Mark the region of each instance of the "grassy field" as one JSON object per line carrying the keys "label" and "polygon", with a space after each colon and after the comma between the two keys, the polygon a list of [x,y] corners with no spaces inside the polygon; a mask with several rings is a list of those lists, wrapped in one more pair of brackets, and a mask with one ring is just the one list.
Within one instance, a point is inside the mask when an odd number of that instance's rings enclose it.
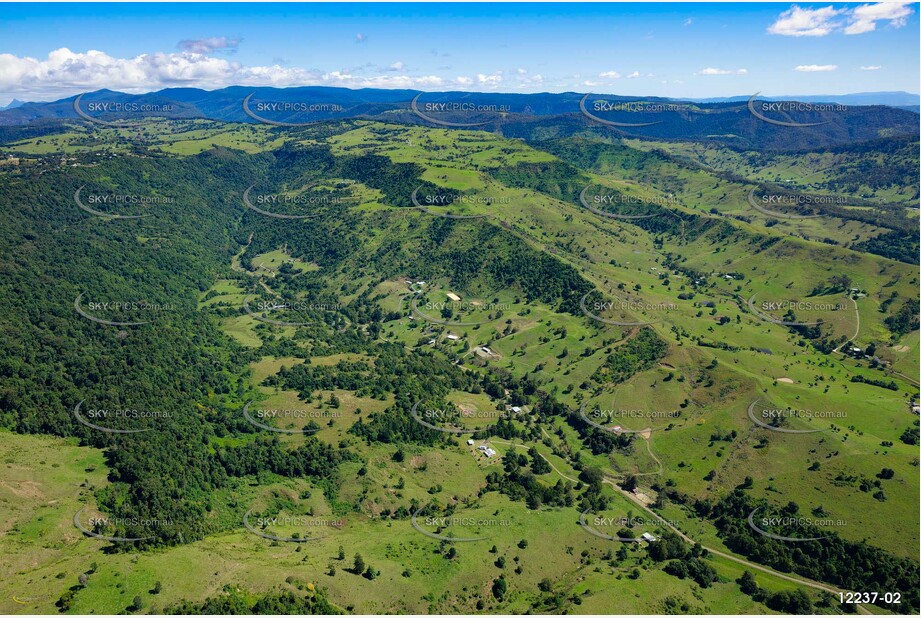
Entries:
{"label": "grassy field", "polygon": [[[483,219],[454,221],[443,251],[464,250],[483,227],[497,226],[571,267],[594,288],[592,301],[620,303],[596,314],[625,324],[605,323],[477,278],[461,283],[442,273],[421,283],[410,259],[422,249],[431,213],[385,205],[382,192],[356,183],[349,186],[359,242],[342,267],[326,272],[285,245],[254,255],[247,244],[198,300],[201,313],[211,313],[223,332],[248,349],[249,374],[239,392],[222,399],[242,408],[241,393],[253,397],[252,410],[278,410],[273,426],[296,431],[314,420],[319,440],[351,449],[360,459],[341,464],[333,497],[305,479],[236,479],[215,498],[215,517],[236,517],[224,532],[185,546],[141,552],[106,553],[106,543],[79,535],[71,517],[107,479],[102,453],[66,440],[3,433],[0,499],[5,590],[0,609],[10,613],[51,613],[62,594],[75,585],[71,613],[122,613],[140,595],[144,611],[155,611],[183,599],[200,600],[233,583],[257,592],[309,586],[328,588],[332,603],[356,613],[518,612],[647,613],[763,613],[770,610],[739,591],[740,564],[711,556],[721,580],[707,589],[669,575],[648,559],[643,545],[612,542],[581,529],[577,507],[532,509],[495,491],[483,493],[487,474],[501,471],[509,451],[536,448],[556,469],[537,478],[547,486],[579,477],[575,461],[600,468],[609,480],[637,476],[638,492],[654,501],[653,484],[674,486],[694,498],[719,498],[751,476],[753,494],[779,506],[795,500],[804,513],[819,509],[844,522],[834,532],[908,558],[917,558],[918,450],[899,439],[916,418],[908,403],[917,394],[918,332],[890,340],[883,305],[895,292],[900,300],[917,297],[918,267],[808,239],[828,237],[845,244],[882,231],[860,223],[823,220],[768,222],[747,204],[748,185],[670,164],[642,171],[603,166],[588,173],[592,181],[649,199],[678,195],[677,212],[698,214],[703,222],[683,235],[654,234],[538,191],[501,184],[487,171],[520,163],[555,163],[556,157],[522,142],[479,131],[453,131],[355,121],[326,139],[336,155],[375,153],[423,167],[422,178],[439,186],[492,198],[490,202],[462,205],[455,214],[483,214]],[[301,277],[315,277],[345,305],[367,292],[391,318],[381,323],[380,339],[429,352],[472,371],[499,369],[530,380],[570,409],[604,412],[604,424],[637,432],[630,447],[593,455],[568,423],[558,416],[539,425],[541,438],[527,443],[492,438],[495,458],[488,458],[462,436],[436,448],[363,441],[348,431],[357,421],[391,408],[396,397],[359,397],[354,390],[326,389],[305,393],[264,385],[265,379],[301,363],[330,367],[341,361],[375,361],[371,355],[344,352],[303,359],[280,343],[308,350],[304,329],[268,325],[240,311],[253,290],[275,295],[286,263]],[[312,142],[296,131],[286,135],[258,126],[174,120],[170,127],[148,126],[151,148],[178,156],[194,155],[217,145],[253,152],[270,150],[285,140]],[[797,303],[796,320],[814,323],[860,347],[880,342],[879,356],[893,363],[887,371],[871,367],[869,359],[821,353],[790,328],[751,311],[748,302]],[[457,506],[457,514],[487,523],[449,527],[458,536],[484,536],[484,541],[456,543],[456,555],[404,519],[384,518],[411,500]],[[595,381],[596,371],[637,335],[642,323],[668,345],[664,357],[618,383]],[[248,508],[277,514],[293,523],[267,525],[263,531],[277,536],[312,535],[307,519],[343,520],[310,543],[277,542],[246,532],[241,518]],[[446,399],[464,413],[464,426],[479,429],[505,403],[483,393],[453,392]],[[787,434],[758,427],[747,414],[754,401],[770,408],[808,410],[814,418],[792,418],[789,427],[816,433]],[[712,524],[668,503],[661,513],[697,542],[724,548]],[[32,154],[85,149],[86,134],[75,131],[11,145],[8,150]],[[378,253],[396,243],[407,257],[397,275],[381,276],[368,267]],[[597,516],[630,520],[639,507],[607,485],[610,507]],[[357,551],[381,574],[371,579],[347,572]],[[675,146],[675,151],[718,167],[724,154]],[[798,585],[759,572],[758,584],[774,592]],[[895,476],[881,481],[882,498],[861,488],[887,467]],[[494,581],[504,575],[510,590],[501,604],[490,593]],[[895,390],[851,381],[854,376],[895,381]],[[858,290],[827,290],[830,277],[842,275]],[[529,427],[542,421],[524,409],[514,422]],[[302,443],[303,435],[276,434],[290,448]],[[98,132],[104,144],[123,135],[106,128]],[[787,173],[778,168],[743,171],[751,176]],[[662,534],[656,525],[639,525],[634,531]],[[421,523],[427,532],[442,533],[438,525]],[[785,310],[763,310],[776,320]],[[90,571],[86,587],[77,578]]]}

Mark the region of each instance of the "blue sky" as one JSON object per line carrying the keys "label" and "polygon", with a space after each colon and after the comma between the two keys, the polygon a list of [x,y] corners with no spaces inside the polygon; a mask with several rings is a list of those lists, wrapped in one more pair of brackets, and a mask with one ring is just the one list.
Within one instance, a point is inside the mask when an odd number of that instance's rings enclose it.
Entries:
{"label": "blue sky", "polygon": [[746,95],[823,94],[891,90],[920,91],[918,3],[718,4],[440,4],[428,2],[415,4],[4,4],[0,13],[0,105],[12,99],[49,100],[104,87],[133,93],[175,86],[217,88],[233,84],[290,86],[313,85],[517,92],[570,91],[685,97]]}

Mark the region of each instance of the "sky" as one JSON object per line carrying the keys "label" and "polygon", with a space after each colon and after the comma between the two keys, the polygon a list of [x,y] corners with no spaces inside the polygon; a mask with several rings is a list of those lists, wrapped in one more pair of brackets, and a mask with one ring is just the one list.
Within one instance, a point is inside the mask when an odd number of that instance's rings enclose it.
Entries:
{"label": "sky", "polygon": [[327,4],[130,4],[117,2],[101,4],[0,4],[0,106],[12,100],[47,101],[105,88],[138,94],[170,87],[220,88],[231,85],[410,88],[427,91],[579,92],[695,98],[749,95],[757,91],[769,96],[891,91],[919,92],[919,3],[747,3],[487,4],[483,3]]}

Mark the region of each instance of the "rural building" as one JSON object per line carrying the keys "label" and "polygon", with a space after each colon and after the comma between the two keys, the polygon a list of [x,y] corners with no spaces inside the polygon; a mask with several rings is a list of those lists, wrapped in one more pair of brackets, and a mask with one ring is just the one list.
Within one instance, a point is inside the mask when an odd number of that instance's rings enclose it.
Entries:
{"label": "rural building", "polygon": [[453,334],[449,334],[445,337],[450,340],[455,341],[459,339],[459,336]]}
{"label": "rural building", "polygon": [[452,292],[447,292],[446,295],[450,300],[455,301],[460,301],[461,297],[456,294]]}
{"label": "rural building", "polygon": [[642,539],[647,541],[648,542],[653,542],[657,540],[652,534],[648,533],[643,533],[641,536]]}
{"label": "rural building", "polygon": [[472,445],[474,444],[474,440],[472,439],[468,439],[467,442],[468,445]]}

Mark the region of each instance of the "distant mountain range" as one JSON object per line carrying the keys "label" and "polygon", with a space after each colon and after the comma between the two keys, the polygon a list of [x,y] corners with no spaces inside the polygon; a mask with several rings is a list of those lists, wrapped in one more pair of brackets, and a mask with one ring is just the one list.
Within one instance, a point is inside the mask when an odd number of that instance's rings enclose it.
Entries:
{"label": "distant mountain range", "polygon": [[0,111],[12,109],[19,107],[27,102],[25,102],[14,98],[10,103],[5,106],[0,106]]}
{"label": "distant mountain range", "polygon": [[[795,95],[773,96],[759,95],[759,99],[774,101],[824,102],[858,106],[879,105],[894,107],[915,107],[921,105],[921,95],[900,91],[890,92],[871,92],[833,95]],[[696,99],[691,100],[702,103],[714,103],[747,101],[751,95],[742,95],[733,97],[720,97]]]}
{"label": "distant mountain range", "polygon": [[298,126],[324,120],[355,118],[461,128],[481,128],[513,136],[524,133],[533,137],[536,125],[554,124],[554,131],[571,134],[591,128],[609,128],[624,135],[657,139],[716,140],[746,148],[783,149],[832,146],[889,136],[918,134],[918,117],[913,108],[919,104],[919,96],[901,92],[859,93],[844,95],[814,95],[799,97],[736,97],[695,100],[577,93],[573,92],[522,94],[454,92],[422,92],[414,90],[354,89],[311,86],[287,88],[233,86],[213,91],[191,88],[172,88],[138,95],[101,90],[52,102],[26,103],[15,101],[0,113],[0,127],[34,130],[49,120],[78,120],[108,124],[126,124],[144,117],[197,118],[229,122],[263,123],[280,126]]}

